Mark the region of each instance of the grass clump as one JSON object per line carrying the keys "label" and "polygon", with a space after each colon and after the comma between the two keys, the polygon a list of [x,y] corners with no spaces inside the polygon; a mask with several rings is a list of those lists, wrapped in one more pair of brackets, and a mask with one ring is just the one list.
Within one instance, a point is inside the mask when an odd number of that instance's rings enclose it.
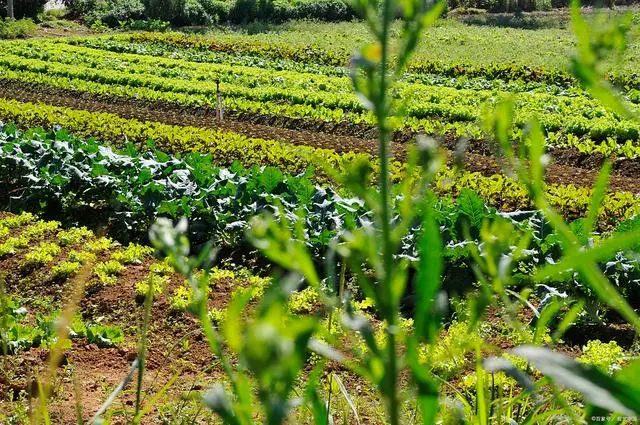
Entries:
{"label": "grass clump", "polygon": [[36,33],[37,29],[37,25],[30,19],[22,19],[18,20],[10,18],[5,18],[4,20],[0,17],[0,39],[8,39],[25,38]]}

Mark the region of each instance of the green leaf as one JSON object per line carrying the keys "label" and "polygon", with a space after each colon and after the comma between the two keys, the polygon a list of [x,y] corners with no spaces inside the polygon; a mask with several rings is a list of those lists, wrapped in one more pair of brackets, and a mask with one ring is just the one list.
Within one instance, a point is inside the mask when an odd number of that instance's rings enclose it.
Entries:
{"label": "green leaf", "polygon": [[353,412],[356,425],[360,425],[360,419],[356,408],[345,386],[336,373],[333,373],[329,379],[334,379],[338,386],[340,391],[352,412]]}
{"label": "green leaf", "polygon": [[266,167],[259,177],[259,182],[264,189],[268,193],[272,193],[273,191],[284,179],[282,172],[278,168],[274,167]]}
{"label": "green leaf", "polygon": [[484,219],[487,215],[485,205],[482,199],[474,192],[469,189],[465,188],[461,190],[457,201],[459,206],[460,212],[462,214],[468,218],[471,226],[476,228],[480,228]]}
{"label": "green leaf", "polygon": [[321,361],[316,365],[308,376],[306,385],[304,391],[304,397],[306,401],[311,407],[312,412],[315,425],[328,425],[328,415],[326,403],[323,402],[320,397],[317,390],[320,386],[320,380],[324,373],[325,362]]}
{"label": "green leaf", "polygon": [[537,282],[541,282],[549,278],[562,274],[567,270],[577,270],[586,263],[591,262],[596,262],[601,260],[605,260],[619,252],[630,248],[634,246],[640,238],[640,228],[628,232],[620,233],[600,242],[597,246],[565,255],[561,261],[557,263],[547,265],[539,269],[533,277]]}
{"label": "green leaf", "polygon": [[418,359],[418,345],[415,338],[409,338],[407,342],[407,362],[412,373],[412,377],[417,388],[417,403],[422,419],[422,425],[428,425],[436,423],[436,418],[439,408],[439,391],[437,384],[424,366]]}
{"label": "green leaf", "polygon": [[212,389],[202,396],[202,401],[205,406],[220,416],[226,424],[235,425],[240,425],[240,423],[236,417],[233,410],[232,404],[227,393],[221,384],[217,384]]}
{"label": "green leaf", "polygon": [[530,393],[535,393],[535,387],[534,383],[530,377],[515,366],[512,362],[505,358],[500,358],[492,357],[483,361],[483,368],[490,373],[501,371],[512,377],[526,390]]}
{"label": "green leaf", "polygon": [[591,233],[597,221],[598,213],[604,199],[609,180],[612,167],[611,163],[608,159],[604,164],[599,174],[593,190],[591,199],[584,225],[584,231],[587,235]]}
{"label": "green leaf", "polygon": [[429,204],[423,219],[423,231],[419,243],[420,258],[418,266],[416,281],[416,311],[415,315],[416,333],[423,340],[430,342],[434,339],[439,326],[437,314],[434,310],[434,301],[441,284],[441,276],[443,269],[443,262],[442,253],[443,249],[439,227],[435,219],[434,212]]}
{"label": "green leaf", "polygon": [[98,177],[100,176],[109,174],[109,172],[107,168],[102,164],[98,163],[94,163],[92,166],[92,170],[91,175],[94,177]]}
{"label": "green leaf", "polygon": [[552,340],[556,341],[561,338],[568,329],[576,323],[579,315],[584,309],[584,301],[581,300],[573,305],[571,307],[567,313],[564,316],[556,328],[552,336]]}
{"label": "green leaf", "polygon": [[533,346],[521,346],[513,350],[514,354],[525,358],[544,374],[563,386],[582,393],[586,401],[594,405],[612,411],[632,415],[640,412],[640,389],[629,385],[622,381],[610,377],[596,368],[582,364],[568,357],[545,348]]}
{"label": "green leaf", "polygon": [[530,175],[532,183],[542,188],[544,184],[544,169],[545,165],[544,161],[545,143],[545,138],[541,126],[537,120],[533,120],[531,124],[530,137],[530,146],[528,158],[530,165]]}

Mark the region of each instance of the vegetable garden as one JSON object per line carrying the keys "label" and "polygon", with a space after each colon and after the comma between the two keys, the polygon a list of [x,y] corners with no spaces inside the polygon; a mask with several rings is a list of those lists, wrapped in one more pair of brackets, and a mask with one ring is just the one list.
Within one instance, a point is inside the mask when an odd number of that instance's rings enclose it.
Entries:
{"label": "vegetable garden", "polygon": [[[406,11],[395,49],[381,30],[376,43],[357,52],[250,38],[143,32],[0,42],[0,250],[0,422],[5,423],[283,423],[592,423],[605,416],[610,423],[632,423],[640,413],[638,310],[640,306],[640,81],[635,73],[604,71],[596,64],[617,49],[635,23],[616,17],[607,28],[590,35],[578,13],[573,16],[578,41],[572,69],[563,70],[512,63],[466,63],[409,56],[417,37],[430,37],[425,24],[437,17],[421,7],[415,16]],[[390,30],[391,23],[373,13],[368,19]]]}

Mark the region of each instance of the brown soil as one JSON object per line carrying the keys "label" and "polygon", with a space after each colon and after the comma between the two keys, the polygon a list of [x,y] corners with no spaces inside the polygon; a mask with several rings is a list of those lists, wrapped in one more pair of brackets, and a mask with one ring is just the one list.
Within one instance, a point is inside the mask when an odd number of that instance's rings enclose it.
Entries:
{"label": "brown soil", "polygon": [[[307,120],[265,116],[253,114],[229,114],[223,122],[215,120],[215,111],[207,108],[185,108],[174,104],[141,102],[134,99],[107,97],[85,93],[60,90],[46,86],[30,85],[4,81],[0,87],[0,96],[14,99],[24,102],[38,102],[93,111],[114,113],[124,117],[147,121],[156,121],[174,125],[187,125],[233,131],[251,137],[283,141],[295,144],[326,148],[341,152],[363,152],[375,155],[377,151],[374,129],[367,126],[346,123],[312,122]],[[552,155],[555,163],[548,167],[546,182],[583,187],[591,187],[605,158],[600,155],[583,154],[574,149],[554,149]],[[492,150],[485,141],[471,141],[466,152],[464,163],[467,170],[480,172],[485,175],[500,173],[502,169],[491,156]],[[636,177],[640,172],[640,160],[617,160],[610,182],[610,190],[640,193],[640,182]],[[395,159],[402,161],[406,158],[407,140],[414,136],[406,132],[400,132],[394,135],[392,150]],[[455,149],[457,141],[450,134],[440,139],[442,144],[447,149],[450,157]]]}
{"label": "brown soil", "polygon": [[57,38],[61,37],[82,36],[87,37],[85,36],[98,35],[89,29],[85,27],[63,28],[51,28],[40,26],[33,38]]}

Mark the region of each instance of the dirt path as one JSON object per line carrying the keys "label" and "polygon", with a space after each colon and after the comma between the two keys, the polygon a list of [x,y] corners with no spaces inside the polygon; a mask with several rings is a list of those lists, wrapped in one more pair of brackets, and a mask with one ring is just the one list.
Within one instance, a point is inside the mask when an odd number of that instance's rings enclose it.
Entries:
{"label": "dirt path", "polygon": [[[46,86],[35,86],[4,81],[0,87],[0,96],[26,102],[38,102],[92,111],[113,113],[126,118],[133,118],[143,121],[156,121],[174,125],[186,125],[232,131],[251,137],[283,141],[295,144],[332,149],[338,152],[356,151],[375,155],[377,151],[377,141],[373,139],[376,130],[366,126],[343,123],[316,122],[300,119],[229,113],[227,119],[221,122],[215,120],[215,111],[207,108],[198,109],[181,107],[174,104],[141,102],[134,99],[106,97],[87,93],[60,90]],[[574,149],[557,149],[552,152],[555,163],[547,168],[547,183],[591,187],[597,176],[604,157],[579,153]],[[640,160],[618,160],[615,164],[610,183],[611,190],[640,193]],[[465,166],[467,170],[480,172],[485,175],[492,175],[502,171],[494,159],[487,144],[481,141],[472,141],[465,155]],[[391,148],[395,159],[403,161],[406,156],[407,142],[412,136],[404,132],[396,134]],[[451,156],[457,140],[446,135],[441,142],[448,150]]]}

